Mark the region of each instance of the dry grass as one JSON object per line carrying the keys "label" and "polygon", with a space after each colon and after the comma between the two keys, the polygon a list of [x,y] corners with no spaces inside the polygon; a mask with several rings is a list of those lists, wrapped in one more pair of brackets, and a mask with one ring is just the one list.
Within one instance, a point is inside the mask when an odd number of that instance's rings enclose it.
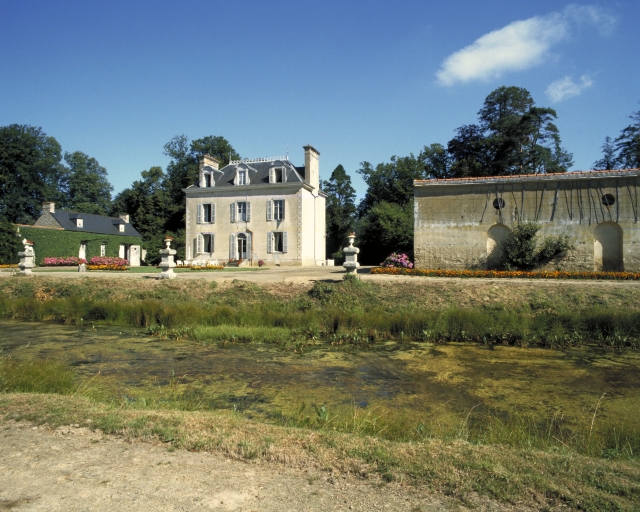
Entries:
{"label": "dry grass", "polygon": [[438,440],[415,442],[393,442],[359,435],[272,426],[245,420],[231,413],[211,412],[143,411],[109,407],[81,398],[56,395],[0,394],[0,406],[4,419],[25,420],[54,427],[75,423],[91,424],[105,433],[119,435],[131,440],[161,442],[176,448],[219,452],[236,459],[250,460],[255,459],[301,468],[313,466],[322,469],[333,469],[378,481],[397,481],[463,500],[474,494],[511,504],[542,508],[562,506],[585,511],[636,510],[640,503],[640,464],[635,461],[614,461],[580,456],[570,452],[546,452],[516,449],[503,446],[477,446],[464,441],[445,442]]}

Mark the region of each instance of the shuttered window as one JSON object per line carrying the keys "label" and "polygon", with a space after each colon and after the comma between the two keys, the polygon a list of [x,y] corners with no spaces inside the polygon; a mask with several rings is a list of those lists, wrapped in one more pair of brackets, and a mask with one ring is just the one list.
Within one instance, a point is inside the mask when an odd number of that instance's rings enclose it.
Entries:
{"label": "shuttered window", "polygon": [[288,236],[287,232],[268,232],[267,235],[267,253],[288,253]]}

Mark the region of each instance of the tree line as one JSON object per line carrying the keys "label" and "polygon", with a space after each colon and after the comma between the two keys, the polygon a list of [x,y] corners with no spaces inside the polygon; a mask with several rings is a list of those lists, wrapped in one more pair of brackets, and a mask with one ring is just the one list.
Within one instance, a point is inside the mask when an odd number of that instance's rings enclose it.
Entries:
{"label": "tree line", "polygon": [[[554,109],[536,106],[528,90],[517,87],[500,87],[487,96],[474,124],[460,126],[446,145],[435,143],[425,145],[417,155],[397,156],[376,165],[363,160],[357,172],[368,186],[364,197],[356,204],[356,194],[347,171],[340,164],[320,186],[327,194],[327,256],[339,258],[348,233],[356,230],[363,263],[378,264],[393,251],[411,252],[413,248],[413,180],[420,179],[566,172],[573,164],[572,155],[562,145],[559,131],[554,122],[558,115]],[[163,238],[168,234],[174,237],[179,258],[184,258],[185,242],[185,188],[196,182],[198,177],[198,156],[207,153],[219,159],[222,166],[241,157],[223,136],[208,136],[193,140],[184,135],[176,136],[162,148],[170,160],[165,171],[158,165],[142,171],[139,180],[113,197],[106,169],[95,159],[80,151],[63,153],[59,142],[36,127],[15,124],[0,128],[0,237],[11,231],[7,223],[32,223],[39,217],[42,201],[55,201],[58,208],[79,212],[116,216],[122,213],[130,213],[132,225],[141,233],[150,264],[158,260]],[[602,158],[594,163],[593,169],[640,168],[640,110],[630,116],[633,122],[614,139],[607,137],[602,147]],[[0,259],[4,258],[0,247]]]}

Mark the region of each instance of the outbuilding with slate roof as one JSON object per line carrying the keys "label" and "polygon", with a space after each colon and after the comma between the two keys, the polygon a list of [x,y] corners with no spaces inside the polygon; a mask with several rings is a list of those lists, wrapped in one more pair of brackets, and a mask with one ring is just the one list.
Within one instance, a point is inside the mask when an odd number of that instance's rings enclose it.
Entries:
{"label": "outbuilding with slate roof", "polygon": [[518,223],[533,222],[539,225],[541,237],[552,235],[568,235],[573,243],[573,249],[546,263],[548,270],[560,269],[572,271],[627,271],[640,272],[640,205],[639,201],[640,169],[591,171],[536,175],[493,176],[446,179],[414,180],[414,254],[416,268],[442,269],[501,268],[504,262],[503,244],[510,232]]}
{"label": "outbuilding with slate roof", "polygon": [[41,215],[33,226],[18,226],[21,232],[25,237],[34,238],[34,248],[38,262],[42,262],[45,257],[65,257],[74,256],[79,258],[88,259],[93,256],[117,256],[129,260],[129,266],[139,266],[143,255],[141,249],[141,236],[129,222],[129,216],[125,214],[118,217],[112,217],[61,210],[56,211],[54,202],[44,202]]}
{"label": "outbuilding with slate roof", "polygon": [[305,155],[305,167],[296,167],[285,157],[247,159],[232,161],[220,170],[218,160],[208,155],[199,156],[199,181],[186,189],[186,260],[204,263],[241,262],[245,265],[257,265],[260,260],[269,265],[325,265],[326,232],[325,227],[326,194],[320,191],[319,152],[310,145],[304,147]]}

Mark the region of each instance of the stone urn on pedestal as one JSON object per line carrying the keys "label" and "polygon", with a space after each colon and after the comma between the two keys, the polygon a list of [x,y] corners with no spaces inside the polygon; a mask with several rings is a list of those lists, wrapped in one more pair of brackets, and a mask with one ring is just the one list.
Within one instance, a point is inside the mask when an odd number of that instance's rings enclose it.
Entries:
{"label": "stone urn on pedestal", "polygon": [[34,266],[34,262],[35,254],[33,248],[33,242],[27,240],[23,240],[24,250],[18,253],[20,260],[18,266],[20,270],[18,273],[20,275],[33,275],[31,270]]}
{"label": "stone urn on pedestal", "polygon": [[174,240],[170,237],[164,238],[164,241],[166,248],[159,251],[161,257],[161,261],[159,265],[161,272],[159,275],[159,279],[172,279],[176,277],[176,275],[173,270],[176,265],[174,261],[174,256],[176,255],[177,251],[170,248],[171,241]]}
{"label": "stone urn on pedestal", "polygon": [[343,250],[343,252],[345,259],[343,266],[346,270],[346,274],[356,276],[354,277],[358,278],[357,269],[360,265],[357,260],[357,256],[361,249],[353,246],[354,241],[356,237],[355,233],[350,233],[347,238],[349,242],[349,246],[345,247]]}

